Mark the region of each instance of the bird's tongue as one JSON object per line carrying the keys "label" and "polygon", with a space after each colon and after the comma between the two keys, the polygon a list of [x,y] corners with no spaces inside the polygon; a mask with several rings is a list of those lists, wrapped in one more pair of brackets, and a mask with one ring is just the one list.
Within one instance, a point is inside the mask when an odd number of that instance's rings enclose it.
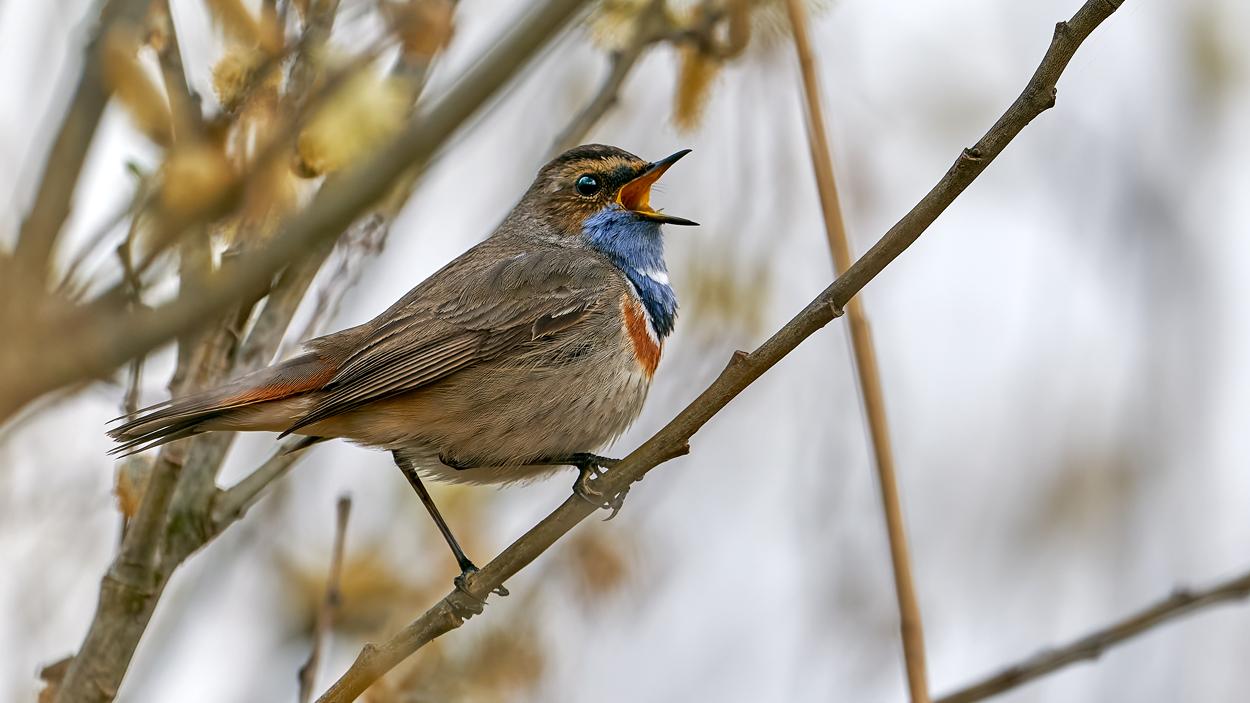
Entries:
{"label": "bird's tongue", "polygon": [[619,191],[618,200],[624,208],[636,212],[650,213],[654,212],[649,203],[650,188],[668,168],[669,164],[665,164],[661,167],[653,167],[625,185]]}

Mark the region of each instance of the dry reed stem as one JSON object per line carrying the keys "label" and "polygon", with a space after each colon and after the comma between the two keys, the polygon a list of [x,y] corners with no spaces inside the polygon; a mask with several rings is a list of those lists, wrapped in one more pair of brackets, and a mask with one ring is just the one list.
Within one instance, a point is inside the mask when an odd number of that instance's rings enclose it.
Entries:
{"label": "dry reed stem", "polygon": [[[913,579],[905,524],[894,464],[882,389],[870,326],[859,299],[854,297],[847,303],[846,310],[855,362],[879,480],[899,608],[901,636],[911,703],[929,703],[922,619]],[[844,273],[851,263],[851,255],[838,195],[820,97],[820,85],[808,31],[806,12],[799,0],[786,0],[787,10],[791,23],[802,76],[811,156],[828,240],[837,275]]]}
{"label": "dry reed stem", "polygon": [[[659,464],[689,452],[688,440],[738,394],[818,330],[840,315],[844,305],[895,258],[905,251],[1031,120],[1054,105],[1055,85],[1077,49],[1089,34],[1120,6],[1115,0],[1088,0],[1068,22],[1059,22],[1046,54],[1021,95],[973,148],[965,149],[938,184],[874,246],[795,317],[753,353],[736,352],[720,376],[672,421],[605,475],[594,488],[608,495],[618,494]],[[478,572],[467,577],[467,593],[455,590],[381,646],[368,643],[349,669],[317,703],[349,703],[391,668],[435,638],[463,625],[465,613],[480,608],[491,592],[538,557],[578,523],[596,511],[576,493]]]}

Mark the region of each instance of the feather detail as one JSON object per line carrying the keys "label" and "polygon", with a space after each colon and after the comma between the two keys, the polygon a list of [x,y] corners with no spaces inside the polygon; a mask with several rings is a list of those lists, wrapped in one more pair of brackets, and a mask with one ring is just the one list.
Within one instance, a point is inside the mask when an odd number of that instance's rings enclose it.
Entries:
{"label": "feather detail", "polygon": [[286,429],[286,434],[384,398],[421,388],[474,365],[501,357],[541,338],[568,330],[586,322],[603,304],[600,299],[609,286],[612,268],[598,257],[567,248],[539,248],[516,252],[516,240],[493,238],[482,242],[414,289],[389,310],[352,333],[351,350],[321,394],[312,400],[308,412]]}
{"label": "feather detail", "polygon": [[129,454],[217,428],[209,426],[215,421],[231,416],[232,412],[246,407],[308,393],[322,388],[337,373],[334,363],[313,353],[308,353],[242,377],[217,389],[175,400],[145,409],[141,415],[109,431],[109,435],[121,443],[111,453]]}

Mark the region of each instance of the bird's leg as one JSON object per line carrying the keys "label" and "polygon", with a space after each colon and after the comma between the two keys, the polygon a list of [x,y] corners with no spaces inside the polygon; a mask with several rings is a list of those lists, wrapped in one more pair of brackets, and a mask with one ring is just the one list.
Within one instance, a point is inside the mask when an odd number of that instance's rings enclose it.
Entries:
{"label": "bird's leg", "polygon": [[[572,491],[597,508],[611,509],[612,513],[605,521],[613,519],[622,507],[624,499],[629,491],[629,487],[607,500],[602,492],[591,487],[592,480],[603,477],[602,469],[610,469],[619,464],[620,460],[596,455],[592,453],[583,452],[564,456],[523,461],[525,465],[573,466],[579,470],[579,476],[573,487]],[[458,471],[477,468],[475,464],[456,461],[449,456],[440,455],[439,459],[444,464]]]}
{"label": "bird's leg", "polygon": [[[410,461],[401,458],[397,453],[393,453],[396,463],[420,498],[443,536],[454,555],[462,573],[453,580],[456,588],[477,600],[467,589],[466,576],[479,570],[468,557],[458,543],[446,522],[440,513],[422,482],[414,464]],[[501,585],[495,592],[502,596],[508,595],[507,590]]]}

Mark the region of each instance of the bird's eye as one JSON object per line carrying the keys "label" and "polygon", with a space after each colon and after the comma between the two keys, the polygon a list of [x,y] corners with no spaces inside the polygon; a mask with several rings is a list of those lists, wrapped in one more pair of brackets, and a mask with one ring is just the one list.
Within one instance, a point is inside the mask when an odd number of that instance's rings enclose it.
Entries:
{"label": "bird's eye", "polygon": [[592,196],[600,190],[601,185],[598,179],[591,175],[587,174],[579,177],[575,183],[575,187],[578,193],[584,196]]}

